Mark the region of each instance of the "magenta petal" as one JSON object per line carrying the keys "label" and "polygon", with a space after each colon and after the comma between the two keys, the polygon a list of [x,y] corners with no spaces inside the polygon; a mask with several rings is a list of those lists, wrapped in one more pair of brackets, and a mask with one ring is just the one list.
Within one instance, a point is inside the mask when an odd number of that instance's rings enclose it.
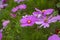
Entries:
{"label": "magenta petal", "polygon": [[12,12],[15,12],[20,8],[16,7],[12,9]]}
{"label": "magenta petal", "polygon": [[7,23],[11,23],[10,22],[9,20],[5,20],[5,22],[4,20],[2,24],[4,28],[9,24]]}
{"label": "magenta petal", "polygon": [[34,17],[35,16],[37,16],[41,13],[39,12],[33,12]]}
{"label": "magenta petal", "polygon": [[50,40],[60,40],[59,36],[55,34],[51,36],[47,39]]}
{"label": "magenta petal", "polygon": [[0,8],[4,8],[4,5],[0,5]]}
{"label": "magenta petal", "polygon": [[39,20],[34,23],[38,24],[41,24],[45,21],[42,19],[37,19]]}
{"label": "magenta petal", "polygon": [[24,4],[22,4],[18,6],[20,10],[26,9],[28,7]]}
{"label": "magenta petal", "polygon": [[53,18],[49,19],[49,23],[56,22],[57,22],[57,17],[51,17]]}
{"label": "magenta petal", "polygon": [[26,23],[27,19],[26,18],[22,18],[20,21],[20,23]]}
{"label": "magenta petal", "polygon": [[58,15],[57,14],[56,19],[60,21],[60,15]]}
{"label": "magenta petal", "polygon": [[55,10],[51,9],[47,9],[44,13],[44,15],[53,14],[51,13]]}
{"label": "magenta petal", "polygon": [[42,15],[42,13],[39,9],[35,8],[36,12],[35,10],[32,14],[38,18],[40,18]]}
{"label": "magenta petal", "polygon": [[49,27],[49,24],[47,23],[43,23],[41,24],[45,27],[43,28]]}
{"label": "magenta petal", "polygon": [[36,21],[35,23],[40,25],[40,24],[44,23],[40,21]]}

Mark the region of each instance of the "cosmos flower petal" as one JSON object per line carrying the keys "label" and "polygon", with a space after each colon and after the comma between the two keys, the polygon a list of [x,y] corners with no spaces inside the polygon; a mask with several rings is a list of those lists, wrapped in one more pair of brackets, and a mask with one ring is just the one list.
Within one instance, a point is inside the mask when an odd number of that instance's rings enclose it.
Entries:
{"label": "cosmos flower petal", "polygon": [[46,23],[41,24],[45,27],[43,28],[49,27],[49,25],[50,24]]}
{"label": "cosmos flower petal", "polygon": [[43,15],[41,13],[36,11],[36,12],[31,13],[38,18],[39,18]]}
{"label": "cosmos flower petal", "polygon": [[20,10],[26,9],[27,8],[26,4],[22,4],[18,6]]}
{"label": "cosmos flower petal", "polygon": [[27,19],[26,18],[22,18],[20,21],[20,23],[26,23]]}
{"label": "cosmos flower petal", "polygon": [[4,5],[0,5],[0,8],[4,8]]}
{"label": "cosmos flower petal", "polygon": [[14,7],[12,10],[12,12],[14,12],[18,11],[19,8],[18,7]]}
{"label": "cosmos flower petal", "polygon": [[54,10],[52,9],[47,9],[44,13],[45,15],[52,14]]}
{"label": "cosmos flower petal", "polygon": [[51,17],[53,18],[49,19],[49,23],[56,22],[57,22],[57,18],[55,17]]}
{"label": "cosmos flower petal", "polygon": [[60,40],[59,36],[55,34],[54,34],[47,39],[49,40]]}
{"label": "cosmos flower petal", "polygon": [[42,13],[42,11],[36,8],[35,9],[35,10]]}
{"label": "cosmos flower petal", "polygon": [[44,22],[40,21],[36,21],[35,23],[38,24],[42,24]]}
{"label": "cosmos flower petal", "polygon": [[60,21],[60,15],[58,15],[57,14],[56,19]]}
{"label": "cosmos flower petal", "polygon": [[11,23],[10,22],[9,20],[5,20],[5,22],[4,20],[2,24],[4,28],[9,24],[7,23]]}

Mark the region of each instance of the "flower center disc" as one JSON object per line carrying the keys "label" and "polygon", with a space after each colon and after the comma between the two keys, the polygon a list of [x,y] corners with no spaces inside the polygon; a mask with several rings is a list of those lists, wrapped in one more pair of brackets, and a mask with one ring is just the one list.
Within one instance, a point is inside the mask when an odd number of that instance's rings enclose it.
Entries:
{"label": "flower center disc", "polygon": [[47,17],[44,21],[46,24],[48,21]]}
{"label": "flower center disc", "polygon": [[28,22],[29,25],[31,22],[31,20],[26,21]]}
{"label": "flower center disc", "polygon": [[42,10],[43,14],[46,10]]}

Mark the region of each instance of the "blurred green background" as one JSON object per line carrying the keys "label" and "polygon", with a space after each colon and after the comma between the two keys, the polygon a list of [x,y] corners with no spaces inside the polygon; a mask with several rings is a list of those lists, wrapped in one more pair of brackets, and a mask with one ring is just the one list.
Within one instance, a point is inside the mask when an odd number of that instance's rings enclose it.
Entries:
{"label": "blurred green background", "polygon": [[[0,12],[0,28],[2,28],[2,21],[5,20],[10,20],[11,21],[8,26],[4,29],[3,34],[3,39],[1,40],[47,40],[48,38],[51,34],[52,32],[54,35],[55,31],[56,28],[60,29],[60,23],[59,22],[53,23],[51,24],[49,28],[44,28],[46,29],[43,28],[37,29],[37,25],[31,26],[33,27],[28,27],[22,28],[20,25],[19,21],[23,15],[29,14],[33,14],[31,13],[35,10],[33,9],[36,8],[43,10],[44,9],[52,8],[56,10],[57,10],[56,5],[58,2],[59,4],[59,0],[27,0],[18,4],[19,3],[14,2],[14,0],[7,0],[8,5],[4,10],[3,8]],[[11,13],[11,9],[14,7],[15,7],[20,4],[24,4],[23,3],[27,5],[27,9],[25,10],[20,11],[20,9],[17,13],[16,11],[17,17],[15,18],[11,18],[10,13]],[[54,13],[57,14],[57,13],[58,12]]]}

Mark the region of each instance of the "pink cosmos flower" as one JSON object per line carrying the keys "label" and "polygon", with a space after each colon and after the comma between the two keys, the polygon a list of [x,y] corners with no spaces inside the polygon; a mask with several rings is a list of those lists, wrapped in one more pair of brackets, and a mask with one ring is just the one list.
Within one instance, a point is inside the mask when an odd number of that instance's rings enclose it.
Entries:
{"label": "pink cosmos flower", "polygon": [[60,21],[60,14],[59,16],[58,14],[56,19],[59,21]]}
{"label": "pink cosmos flower", "polygon": [[48,15],[53,13],[54,9],[50,9],[42,10],[42,11],[36,8],[35,9],[36,11],[43,15]]}
{"label": "pink cosmos flower", "polygon": [[50,23],[52,23],[53,21],[53,23],[57,21],[56,17],[55,17],[49,16],[51,17],[43,17],[41,18],[37,21],[35,23],[40,25],[41,24],[40,28],[41,27],[43,26],[44,28],[49,27]]}
{"label": "pink cosmos flower", "polygon": [[54,34],[47,39],[49,40],[60,40],[60,37],[58,35]]}
{"label": "pink cosmos flower", "polygon": [[16,14],[11,13],[11,15],[10,13],[11,17],[15,18],[16,16]]}
{"label": "pink cosmos flower", "polygon": [[24,4],[22,4],[18,6],[20,10],[26,9],[28,7]]}
{"label": "pink cosmos flower", "polygon": [[23,16],[23,17],[20,21],[22,27],[29,26],[33,26],[34,24],[37,19],[37,18],[32,15],[25,15],[27,16]]}
{"label": "pink cosmos flower", "polygon": [[13,1],[19,3],[25,1],[23,0],[15,0]]}
{"label": "pink cosmos flower", "polygon": [[3,26],[4,29],[8,24],[9,23],[11,22],[9,20],[5,20],[5,22],[4,20],[2,24]]}

